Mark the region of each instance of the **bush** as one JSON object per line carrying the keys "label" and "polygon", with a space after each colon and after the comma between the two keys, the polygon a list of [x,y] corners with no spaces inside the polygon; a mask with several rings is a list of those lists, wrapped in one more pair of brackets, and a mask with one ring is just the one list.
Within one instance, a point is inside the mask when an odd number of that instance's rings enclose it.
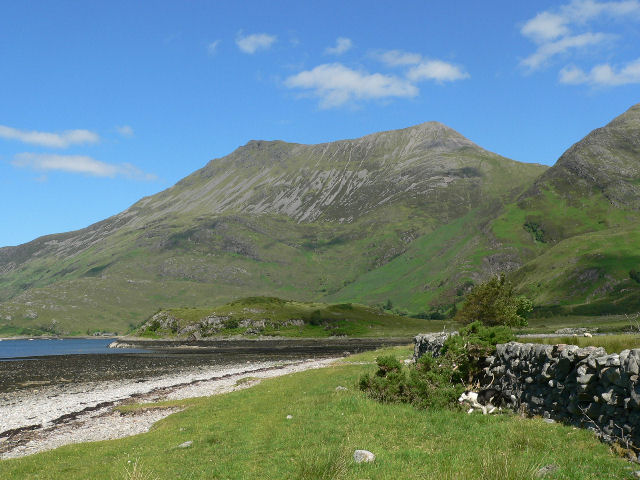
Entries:
{"label": "bush", "polygon": [[478,377],[482,370],[482,359],[495,352],[495,346],[499,343],[504,343],[515,339],[509,327],[487,327],[478,322],[474,322],[461,330],[459,335],[450,337],[445,343],[440,356],[434,357],[430,354],[423,355],[414,366],[406,368],[393,356],[377,357],[378,369],[374,375],[366,374],[360,378],[359,388],[370,397],[383,402],[409,403],[421,408],[438,408],[457,405],[457,399],[467,383]]}
{"label": "bush", "polygon": [[320,311],[321,310],[314,310],[311,314],[309,319],[309,323],[312,325],[317,326],[321,325],[322,321],[322,315]]}
{"label": "bush", "polygon": [[482,284],[475,286],[467,296],[463,306],[456,314],[455,320],[465,324],[479,321],[486,325],[493,326],[501,325],[510,326],[526,326],[527,322],[525,317],[533,308],[532,302],[524,296],[516,296],[512,284],[506,280],[505,275],[499,275]]}
{"label": "bush", "polygon": [[629,276],[630,278],[638,283],[640,283],[640,272],[634,269],[631,269],[629,272]]}
{"label": "bush", "polygon": [[235,318],[228,318],[224,323],[224,327],[227,329],[235,329],[239,328],[239,320]]}

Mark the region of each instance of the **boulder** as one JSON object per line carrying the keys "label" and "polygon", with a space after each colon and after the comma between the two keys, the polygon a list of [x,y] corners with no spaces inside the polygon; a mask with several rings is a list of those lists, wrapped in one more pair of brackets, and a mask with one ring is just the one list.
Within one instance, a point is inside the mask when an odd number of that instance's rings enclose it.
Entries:
{"label": "boulder", "polygon": [[376,457],[373,453],[367,450],[355,450],[353,457],[355,462],[358,463],[367,463],[374,462]]}

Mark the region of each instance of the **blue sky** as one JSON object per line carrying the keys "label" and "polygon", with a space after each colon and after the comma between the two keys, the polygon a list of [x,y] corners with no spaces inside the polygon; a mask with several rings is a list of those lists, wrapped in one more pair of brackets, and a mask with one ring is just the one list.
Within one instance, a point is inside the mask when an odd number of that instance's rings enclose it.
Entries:
{"label": "blue sky", "polygon": [[573,143],[640,101],[640,0],[605,1],[577,0],[563,2],[465,1],[244,1],[109,1],[48,1],[2,2],[0,17],[0,246],[20,244],[42,235],[81,228],[123,210],[142,197],[163,190],[216,157],[224,156],[251,139],[275,139],[303,143],[320,143],[437,120],[448,125],[483,147],[519,161],[552,164]]}

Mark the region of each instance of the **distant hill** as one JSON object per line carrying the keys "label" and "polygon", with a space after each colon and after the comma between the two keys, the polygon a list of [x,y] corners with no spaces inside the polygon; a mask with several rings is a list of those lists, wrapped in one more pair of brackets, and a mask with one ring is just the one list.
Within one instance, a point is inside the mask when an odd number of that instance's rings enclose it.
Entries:
{"label": "distant hill", "polygon": [[381,309],[349,303],[331,305],[317,302],[300,302],[285,300],[274,297],[247,297],[222,305],[205,308],[176,308],[159,311],[132,334],[139,336],[153,338],[184,338],[193,340],[210,337],[253,336],[278,336],[311,338],[316,337],[343,336],[372,337],[411,337],[418,331],[442,327],[442,322],[403,317]]}
{"label": "distant hill", "polygon": [[[640,286],[628,273],[639,262],[631,253],[638,244],[633,232],[639,218],[640,200],[639,105],[604,127],[595,131],[566,152],[554,167],[516,162],[483,149],[441,123],[431,122],[400,130],[377,133],[357,139],[305,146],[278,141],[252,141],[223,158],[214,160],[165,191],[142,199],[124,212],[79,231],[43,237],[20,246],[0,248],[0,328],[25,327],[82,333],[99,329],[124,332],[150,317],[158,308],[207,307],[245,296],[276,296],[301,301],[357,302],[370,305],[391,302],[395,308],[415,314],[444,309],[459,301],[470,286],[497,272],[509,271],[519,287],[541,305],[562,308],[614,301],[635,309],[625,298]],[[610,255],[617,261],[603,261],[601,255]]]}

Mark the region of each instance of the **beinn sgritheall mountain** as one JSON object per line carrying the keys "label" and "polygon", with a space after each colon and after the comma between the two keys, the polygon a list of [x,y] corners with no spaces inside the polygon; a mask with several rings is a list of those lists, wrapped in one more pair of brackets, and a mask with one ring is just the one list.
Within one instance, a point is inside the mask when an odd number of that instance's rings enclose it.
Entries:
{"label": "beinn sgritheall mountain", "polygon": [[0,248],[0,325],[55,329],[69,333],[100,329],[123,332],[144,320],[160,307],[212,305],[247,295],[273,295],[289,299],[378,304],[391,300],[395,307],[413,314],[447,307],[461,300],[471,285],[499,272],[507,272],[519,291],[531,297],[540,311],[589,314],[634,312],[640,308],[640,266],[640,103],[571,147],[552,167],[517,162],[487,151],[440,123],[430,122],[399,130],[371,134],[361,138],[307,146],[276,141],[251,141],[224,158],[215,159],[167,190],[145,198],[119,214],[81,230],[42,237],[20,246]]}

